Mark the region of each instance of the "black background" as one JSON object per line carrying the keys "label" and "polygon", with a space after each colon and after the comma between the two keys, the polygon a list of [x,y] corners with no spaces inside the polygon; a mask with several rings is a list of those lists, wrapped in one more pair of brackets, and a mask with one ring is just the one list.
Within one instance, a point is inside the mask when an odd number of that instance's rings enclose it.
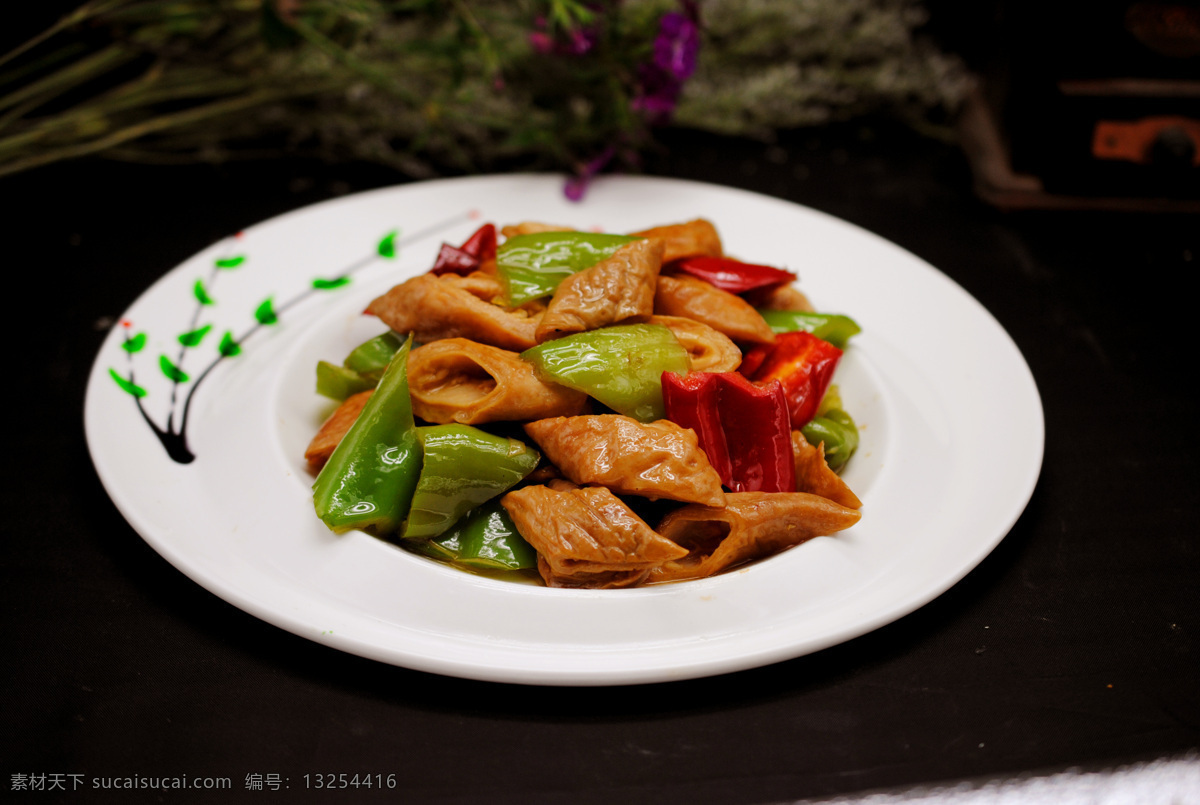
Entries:
{"label": "black background", "polygon": [[[538,688],[456,680],[395,668],[337,652],[260,622],[190,582],[142,541],[108,500],[92,468],[82,431],[82,404],[87,373],[107,329],[144,288],[176,264],[234,231],[302,205],[402,180],[382,168],[291,159],[214,166],[154,167],[86,160],[0,179],[9,361],[4,537],[0,557],[3,639],[2,790],[15,774],[231,777],[227,794],[137,792],[120,799],[78,790],[63,801],[300,801],[306,773],[395,774],[397,789],[307,793],[319,801],[761,803],[962,779],[1007,777],[1070,768],[1104,769],[1200,749],[1198,474],[1193,278],[1200,255],[1200,217],[1103,212],[999,212],[974,199],[968,167],[959,149],[882,123],[785,134],[772,144],[670,132],[645,171],[745,188],[812,206],[874,231],[934,264],[982,302],[1011,334],[1032,368],[1046,411],[1043,473],[1026,511],[997,549],[951,591],[902,620],[834,648],[769,667],[704,680],[618,688]],[[245,791],[246,774],[277,774],[288,780],[288,792]]]}

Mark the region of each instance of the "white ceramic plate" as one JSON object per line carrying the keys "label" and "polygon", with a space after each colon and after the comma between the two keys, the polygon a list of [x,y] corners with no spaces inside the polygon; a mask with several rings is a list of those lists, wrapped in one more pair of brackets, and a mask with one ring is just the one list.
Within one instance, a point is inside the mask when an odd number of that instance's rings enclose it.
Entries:
{"label": "white ceramic plate", "polygon": [[[730,672],[792,658],[853,638],[913,611],[956,583],[995,547],[1023,511],[1040,472],[1044,420],[1035,383],[1016,346],[986,310],[947,277],[899,247],[839,220],[791,203],[728,188],[675,180],[612,177],[596,181],[581,204],[565,200],[559,176],[497,176],[417,183],[338,199],[283,215],[219,242],[171,271],[138,299],[105,341],[91,374],[84,413],[88,442],[99,476],[121,512],[148,543],[197,583],[259,618],[312,640],[387,663],[464,678],[535,684],[582,685],[658,682]],[[797,270],[801,286],[823,311],[850,313],[865,330],[852,341],[837,374],[845,406],[861,424],[861,446],[844,477],[865,503],[862,522],[840,535],[818,539],[739,571],[707,580],[633,590],[568,591],[481,578],[417,557],[360,532],[332,535],[314,516],[303,449],[331,406],[312,391],[317,359],[339,362],[351,347],[382,329],[360,311],[377,293],[430,267],[442,241],[460,244],[483,222],[535,220],[621,232],[703,216],[715,222],[731,255]],[[241,351],[222,357],[224,334]]]}

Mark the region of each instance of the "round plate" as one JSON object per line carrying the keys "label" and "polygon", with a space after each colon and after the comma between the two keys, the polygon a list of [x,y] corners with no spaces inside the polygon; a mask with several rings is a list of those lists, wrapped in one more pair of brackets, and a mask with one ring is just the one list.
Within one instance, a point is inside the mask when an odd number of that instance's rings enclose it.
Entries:
{"label": "round plate", "polygon": [[[234,234],[170,271],[135,302],[105,341],[90,375],[84,418],[91,455],[108,493],[138,533],[173,565],[218,596],[278,627],[348,652],[413,669],[482,680],[559,685],[629,684],[699,677],[774,663],[843,642],[911,612],[952,586],[994,549],[1027,504],[1040,470],[1044,427],[1040,399],[1028,367],[1010,338],[983,307],[935,268],[877,236],[803,206],[732,189],[679,180],[615,177],[595,181],[583,203],[564,199],[561,177],[506,175],[425,182],[369,192],[304,208]],[[699,217],[715,222],[729,254],[798,271],[801,287],[821,310],[851,314],[864,329],[847,350],[835,381],[861,429],[861,447],[843,476],[864,502],[862,522],[842,534],[816,539],[764,561],[712,579],[628,590],[586,591],[552,589],[471,575],[417,556],[360,532],[334,535],[314,516],[303,448],[332,406],[313,392],[316,361],[339,362],[354,345],[383,330],[378,320],[360,314],[376,294],[430,267],[443,241],[459,245],[485,220],[501,224],[532,220],[621,233]]]}

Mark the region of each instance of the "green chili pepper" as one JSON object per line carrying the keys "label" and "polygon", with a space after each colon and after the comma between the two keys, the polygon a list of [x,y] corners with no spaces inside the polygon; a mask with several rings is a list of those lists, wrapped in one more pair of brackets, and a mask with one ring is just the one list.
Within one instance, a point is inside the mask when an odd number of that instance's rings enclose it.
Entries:
{"label": "green chili pepper", "polygon": [[839,385],[831,383],[828,387],[825,394],[819,404],[815,416],[824,416],[827,411],[834,409],[840,409],[844,410],[840,394]]}
{"label": "green chili pepper", "polygon": [[514,306],[552,294],[561,281],[572,274],[588,268],[609,257],[622,246],[637,239],[632,236],[568,231],[538,233],[513,236],[498,248],[496,258],[497,271],[505,286],[508,303]]}
{"label": "green chili pepper", "polygon": [[471,511],[448,531],[430,540],[422,550],[429,555],[473,568],[487,570],[520,570],[536,567],[537,553],[520,535],[507,512],[496,498]]}
{"label": "green chili pepper", "polygon": [[346,369],[366,375],[374,374],[377,378],[381,374],[397,351],[403,346],[404,341],[396,332],[388,331],[361,344],[351,351],[342,364]]}
{"label": "green chili pepper", "polygon": [[665,416],[661,382],[663,372],[674,372],[682,376],[687,374],[689,365],[688,353],[668,328],[657,324],[634,324],[612,326],[566,336],[541,344],[522,353],[522,358],[531,362],[539,373],[548,380],[582,391],[615,411],[643,421],[659,420]]}
{"label": "green chili pepper", "polygon": [[412,341],[411,336],[392,359],[362,412],[322,469],[313,486],[315,512],[335,532],[371,527],[382,534],[398,529],[406,518],[422,464],[422,454],[414,423],[407,379],[407,360]]}
{"label": "green chili pepper", "polygon": [[502,493],[522,479],[538,465],[540,454],[520,440],[495,435],[471,426],[458,423],[416,428],[424,453],[424,465],[412,499],[411,509],[404,535],[405,539],[433,537],[446,531],[468,511]]}
{"label": "green chili pepper", "polygon": [[856,450],[859,442],[859,435],[854,421],[846,412],[836,408],[832,408],[815,417],[802,427],[801,431],[807,441],[814,446],[824,441],[824,451],[826,462],[830,468],[836,471],[843,467]]}
{"label": "green chili pepper", "polygon": [[849,338],[860,333],[861,329],[853,319],[844,315],[796,311],[758,310],[775,333],[800,331],[809,333],[832,344],[840,349],[844,349]]}
{"label": "green chili pepper", "polygon": [[377,383],[378,378],[367,377],[359,373],[325,361],[319,361],[316,370],[316,392],[329,398],[341,401],[356,393],[374,388]]}
{"label": "green chili pepper", "polygon": [[316,369],[317,381],[316,390],[321,395],[338,400],[343,400],[355,393],[374,388],[390,360],[403,344],[403,340],[395,332],[389,331],[365,342],[351,351],[340,367],[325,361],[319,361]]}

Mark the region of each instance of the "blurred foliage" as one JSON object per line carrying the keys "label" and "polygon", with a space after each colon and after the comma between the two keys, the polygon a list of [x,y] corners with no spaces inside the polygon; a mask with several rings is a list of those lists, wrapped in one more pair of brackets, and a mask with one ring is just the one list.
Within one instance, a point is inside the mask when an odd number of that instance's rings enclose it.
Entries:
{"label": "blurred foliage", "polygon": [[212,161],[290,152],[376,161],[414,177],[511,165],[584,174],[611,165],[634,166],[659,125],[685,126],[728,134],[768,137],[776,130],[883,112],[923,126],[946,118],[960,101],[968,78],[959,62],[919,37],[925,11],[915,0],[715,0],[679,3],[662,0],[92,0],[0,59],[0,175],[87,155],[146,161]]}

